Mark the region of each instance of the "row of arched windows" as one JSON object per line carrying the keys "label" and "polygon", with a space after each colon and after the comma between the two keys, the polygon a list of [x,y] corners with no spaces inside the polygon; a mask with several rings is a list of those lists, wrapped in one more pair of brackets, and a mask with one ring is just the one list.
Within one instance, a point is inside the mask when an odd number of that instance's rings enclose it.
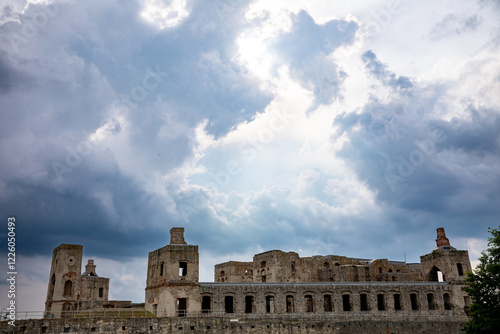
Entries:
{"label": "row of arched windows", "polygon": [[[345,312],[356,311],[368,311],[372,310],[385,311],[391,308],[396,311],[401,311],[405,309],[405,305],[402,294],[398,293],[377,293],[372,300],[370,292],[361,292],[359,295],[359,304],[353,306],[353,294],[344,292],[341,296],[341,311]],[[303,304],[300,308],[307,313],[320,312],[334,312],[333,298],[333,294],[324,294],[320,305],[316,305],[315,295],[311,294],[306,294],[301,301],[296,300],[294,295],[288,294],[284,296],[284,310],[278,310],[275,306],[275,295],[265,295],[265,313],[293,313],[297,312],[298,301]],[[420,301],[420,296],[416,291],[409,294],[408,306],[409,310],[415,311],[422,310],[437,310],[438,306],[436,298],[436,293],[432,292],[425,293],[425,301]],[[245,295],[243,301],[243,307],[244,313],[256,313],[255,297],[252,295]],[[235,297],[230,295],[224,296],[224,309],[226,313],[235,313]],[[212,296],[202,296],[202,309],[203,313],[210,313],[212,306]],[[451,310],[452,306],[449,292],[444,292],[442,295],[444,310]]]}

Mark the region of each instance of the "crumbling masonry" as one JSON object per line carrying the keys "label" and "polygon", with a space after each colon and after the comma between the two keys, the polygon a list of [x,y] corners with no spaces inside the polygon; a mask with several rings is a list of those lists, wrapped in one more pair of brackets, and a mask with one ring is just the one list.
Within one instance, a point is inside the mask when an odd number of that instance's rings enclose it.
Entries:
{"label": "crumbling masonry", "polygon": [[149,253],[145,308],[160,317],[178,317],[215,312],[230,314],[337,314],[347,315],[370,314],[376,317],[389,314],[408,315],[442,315],[446,317],[464,316],[469,299],[463,290],[466,272],[471,270],[468,251],[454,249],[450,244],[442,227],[438,229],[437,247],[429,254],[422,256],[420,263],[410,264],[398,261],[359,259],[333,255],[301,258],[297,253],[274,250],[254,255],[252,262],[238,262],[232,261],[216,265],[214,283],[199,283],[198,278],[198,246],[185,244],[182,228],[172,228],[171,233],[171,244]]}
{"label": "crumbling masonry", "polygon": [[[78,333],[95,332],[99,333],[116,332],[157,333],[163,332],[188,333],[351,333],[458,333],[460,327],[467,319],[466,311],[470,300],[464,291],[466,272],[471,271],[468,252],[451,246],[443,228],[437,229],[436,248],[430,253],[420,257],[420,263],[408,263],[383,259],[361,259],[335,255],[303,257],[296,253],[273,250],[256,254],[251,262],[232,261],[215,265],[214,282],[199,282],[199,259],[198,246],[186,244],[183,228],[172,228],[170,232],[170,244],[149,253],[145,299],[145,304],[133,305],[128,301],[108,301],[109,279],[97,276],[94,260],[89,260],[81,275],[82,246],[64,244],[54,249],[47,293],[45,318],[19,321],[19,325],[14,328],[0,322],[0,329],[7,333],[50,333],[69,332]],[[74,316],[80,311],[99,308],[121,308],[125,307],[145,308],[153,318],[137,319],[102,318],[98,321]]]}

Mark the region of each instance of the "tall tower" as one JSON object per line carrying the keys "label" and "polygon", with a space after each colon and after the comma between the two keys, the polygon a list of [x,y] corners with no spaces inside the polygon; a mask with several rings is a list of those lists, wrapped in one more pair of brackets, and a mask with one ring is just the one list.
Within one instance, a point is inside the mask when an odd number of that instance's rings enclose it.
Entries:
{"label": "tall tower", "polygon": [[184,316],[191,311],[200,310],[201,304],[198,284],[199,278],[199,254],[197,245],[187,245],[184,239],[184,228],[175,227],[170,230],[170,244],[149,253],[145,306],[146,310],[150,311],[159,316]]}
{"label": "tall tower", "polygon": [[446,236],[444,228],[437,228],[436,248],[431,253],[420,257],[422,268],[423,281],[437,281],[464,282],[466,277],[465,273],[472,270],[469,258],[468,251],[464,250],[458,250],[450,245],[448,238]]}
{"label": "tall tower", "polygon": [[47,296],[45,305],[46,317],[63,317],[70,314],[64,312],[76,310],[76,303],[79,298],[79,287],[81,279],[80,273],[82,260],[82,251],[83,247],[80,245],[66,244],[62,244],[54,249],[51,266]]}

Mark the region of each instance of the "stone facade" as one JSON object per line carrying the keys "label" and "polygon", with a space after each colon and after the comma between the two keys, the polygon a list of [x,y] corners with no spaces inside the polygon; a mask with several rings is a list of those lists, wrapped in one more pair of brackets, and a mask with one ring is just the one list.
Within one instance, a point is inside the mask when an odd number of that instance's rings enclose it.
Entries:
{"label": "stone facade", "polygon": [[240,319],[225,317],[204,317],[191,318],[119,318],[81,319],[38,319],[17,321],[16,327],[10,326],[4,322],[0,322],[0,332],[8,334],[38,334],[45,333],[49,334],[70,333],[76,334],[95,333],[103,334],[114,333],[153,334],[159,333],[186,334],[197,334],[201,333],[212,334],[231,334],[235,333],[248,334],[260,334],[264,333],[275,334],[381,334],[395,333],[400,334],[458,334],[463,323],[464,319],[456,319],[451,321],[442,317],[435,317],[431,319],[405,318],[390,317],[381,319],[359,318],[352,319],[325,317],[278,318]]}
{"label": "stone facade", "polygon": [[[438,315],[450,319],[465,317],[468,298],[463,290],[466,272],[471,270],[467,251],[459,251],[449,245],[443,229],[438,229],[437,249],[421,258],[421,263],[409,264],[399,261],[360,259],[334,255],[306,257],[302,259],[296,252],[269,251],[254,255],[252,262],[240,262],[232,261],[215,265],[215,283],[198,283],[198,247],[185,244],[171,244],[149,253],[145,309],[160,317],[184,317],[215,313],[220,314],[237,314],[263,316],[297,314],[301,315],[362,316],[369,314],[375,318],[389,316],[418,316],[429,317]],[[177,234],[181,231],[176,228],[171,231],[177,235],[170,240],[185,240]]]}
{"label": "stone facade", "polygon": [[238,262],[232,261],[216,265],[214,272],[214,282],[343,282],[398,281],[422,281],[421,272],[421,267],[420,263],[410,264],[399,261],[389,261],[385,259],[378,259],[374,260],[353,258],[335,255],[304,257],[300,257],[296,252],[284,252],[277,249],[254,255],[253,262]]}
{"label": "stone facade", "polygon": [[63,244],[54,249],[53,253],[45,306],[45,317],[54,318],[68,316],[72,316],[74,312],[89,309],[106,307],[105,308],[123,307],[132,303],[129,301],[108,301],[109,287],[109,278],[99,277],[96,272],[96,266],[91,258],[85,267],[85,271],[81,274],[82,256],[83,246],[79,245]]}
{"label": "stone facade", "polygon": [[[183,333],[373,333],[458,333],[461,326],[467,320],[466,309],[470,300],[463,290],[465,283],[465,273],[471,269],[467,251],[458,250],[451,246],[443,229],[438,229],[437,246],[431,253],[421,256],[420,263],[409,264],[385,259],[361,259],[335,255],[300,257],[297,253],[274,250],[256,254],[251,262],[231,261],[215,265],[215,282],[199,282],[199,259],[198,246],[186,244],[183,228],[172,228],[170,244],[149,253],[144,308],[155,317],[146,319],[114,318],[80,319],[52,319],[19,321],[15,329],[1,324],[6,333],[111,332],[158,333],[162,332]],[[46,306],[47,318],[56,318],[65,310],[83,310],[106,307],[132,307],[130,301],[108,301],[109,279],[98,276],[93,260],[89,261],[81,275],[82,246],[62,244],[54,250]]]}

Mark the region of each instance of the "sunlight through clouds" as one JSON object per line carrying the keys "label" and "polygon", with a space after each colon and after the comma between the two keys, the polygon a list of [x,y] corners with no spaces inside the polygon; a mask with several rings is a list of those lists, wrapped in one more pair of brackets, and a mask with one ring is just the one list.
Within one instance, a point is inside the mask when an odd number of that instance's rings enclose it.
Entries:
{"label": "sunlight through clouds", "polygon": [[155,25],[160,29],[176,27],[178,24],[189,15],[189,13],[186,8],[186,0],[146,0],[144,4],[144,8],[140,15],[149,22]]}

